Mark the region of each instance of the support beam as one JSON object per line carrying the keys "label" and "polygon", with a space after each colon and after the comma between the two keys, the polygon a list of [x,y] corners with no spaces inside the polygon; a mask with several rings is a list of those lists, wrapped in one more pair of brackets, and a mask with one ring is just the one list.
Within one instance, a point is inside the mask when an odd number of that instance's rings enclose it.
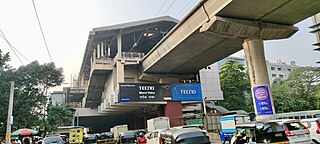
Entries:
{"label": "support beam", "polygon": [[254,38],[246,39],[243,44],[244,51],[249,74],[252,93],[253,97],[253,101],[256,115],[256,119],[259,121],[265,121],[270,119],[274,119],[275,110],[274,108],[272,96],[269,87],[270,89],[269,79],[266,64],[264,52],[263,40],[261,38],[258,37]]}

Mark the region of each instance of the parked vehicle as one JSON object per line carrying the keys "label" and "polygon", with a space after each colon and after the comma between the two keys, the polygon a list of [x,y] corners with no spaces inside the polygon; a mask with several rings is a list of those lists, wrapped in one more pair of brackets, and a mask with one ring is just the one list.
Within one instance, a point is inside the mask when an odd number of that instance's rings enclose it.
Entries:
{"label": "parked vehicle", "polygon": [[128,130],[128,125],[124,124],[126,125],[119,125],[115,126],[111,129],[112,131],[110,132],[113,132],[114,140],[117,142],[119,142],[121,137],[120,138],[120,133],[127,132]]}
{"label": "parked vehicle", "polygon": [[134,132],[128,131],[126,132],[120,133],[120,144],[134,144],[136,139],[135,134]]}
{"label": "parked vehicle", "polygon": [[164,131],[162,130],[155,130],[151,132],[150,132],[146,134],[145,133],[145,138],[147,138],[147,143],[150,144],[162,144],[162,139],[160,135],[161,131]]}
{"label": "parked vehicle", "polygon": [[250,117],[248,115],[242,114],[236,114],[234,115],[227,115],[220,118],[221,127],[220,134],[220,138],[222,143],[229,142],[230,142],[233,135],[236,131],[236,125],[238,124],[250,122]]}
{"label": "parked vehicle", "polygon": [[45,137],[43,140],[43,144],[64,144],[64,142],[60,136],[51,136],[49,137]]}
{"label": "parked vehicle", "polygon": [[206,127],[202,124],[192,124],[194,125],[189,125],[177,126],[173,128],[181,128],[179,129],[184,128],[197,128],[201,130],[202,131],[207,133],[207,131]]}
{"label": "parked vehicle", "polygon": [[236,125],[236,132],[231,141],[231,144],[241,143],[258,144],[266,143],[281,144],[288,144],[290,143],[287,137],[286,136],[285,131],[281,126],[276,123],[271,123],[267,124],[260,122],[253,121],[253,122],[244,123]]}
{"label": "parked vehicle", "polygon": [[287,136],[291,144],[297,143],[302,144],[308,144],[312,143],[312,141],[310,137],[310,133],[308,129],[301,123],[300,124],[300,120],[290,119],[283,119],[279,120],[273,120],[266,122],[270,124],[275,123],[281,126],[282,126],[285,131],[285,133]]}
{"label": "parked vehicle", "polygon": [[[165,130],[160,133],[160,137],[162,138],[163,143],[170,144],[210,144],[210,142],[209,137],[205,134],[207,133],[203,132],[197,128],[183,128],[181,129],[173,129]],[[149,142],[147,143],[149,144]]]}
{"label": "parked vehicle", "polygon": [[156,117],[158,118],[154,118],[147,120],[147,128],[148,132],[151,132],[155,130],[164,129],[169,129],[170,127],[169,118],[167,117]]}
{"label": "parked vehicle", "polygon": [[311,119],[305,119],[301,120],[301,122],[307,129],[308,127],[309,133],[310,131],[310,136],[313,142],[317,144],[320,144],[320,119],[318,118],[315,118]]}
{"label": "parked vehicle", "polygon": [[95,143],[97,140],[97,136],[94,134],[85,134],[84,137],[84,143]]}

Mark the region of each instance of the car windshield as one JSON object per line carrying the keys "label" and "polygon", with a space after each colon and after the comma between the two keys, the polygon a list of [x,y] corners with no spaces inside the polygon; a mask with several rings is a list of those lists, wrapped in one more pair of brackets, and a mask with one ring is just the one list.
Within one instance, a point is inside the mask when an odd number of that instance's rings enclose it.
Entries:
{"label": "car windshield", "polygon": [[63,140],[59,137],[48,137],[44,138],[44,143],[47,144],[60,144],[62,141]]}
{"label": "car windshield", "polygon": [[299,122],[289,122],[291,123],[286,123],[284,124],[288,129],[290,131],[298,130],[307,129]]}

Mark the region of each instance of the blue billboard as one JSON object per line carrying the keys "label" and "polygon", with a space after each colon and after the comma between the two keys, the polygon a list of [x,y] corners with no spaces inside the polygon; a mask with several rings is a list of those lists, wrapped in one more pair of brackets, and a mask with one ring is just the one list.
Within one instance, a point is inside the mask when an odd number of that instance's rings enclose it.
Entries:
{"label": "blue billboard", "polygon": [[255,105],[258,117],[260,115],[273,115],[273,113],[272,102],[271,104],[269,89],[267,85],[262,85],[264,86],[256,86],[251,89],[253,89],[253,93],[255,101]]}
{"label": "blue billboard", "polygon": [[172,101],[200,101],[202,100],[202,96],[201,85],[202,84],[198,83],[182,84],[178,83],[180,84],[172,84]]}

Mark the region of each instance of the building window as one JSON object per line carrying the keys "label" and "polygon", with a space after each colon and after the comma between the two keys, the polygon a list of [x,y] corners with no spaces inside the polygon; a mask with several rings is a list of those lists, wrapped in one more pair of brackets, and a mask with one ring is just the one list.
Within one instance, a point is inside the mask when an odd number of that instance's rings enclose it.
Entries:
{"label": "building window", "polygon": [[276,74],[272,74],[272,77],[276,77],[277,75]]}
{"label": "building window", "polygon": [[283,68],[278,68],[278,71],[281,71],[282,69]]}
{"label": "building window", "polygon": [[280,74],[279,75],[280,78],[284,78],[284,75]]}
{"label": "building window", "polygon": [[288,71],[291,71],[291,69],[288,69]]}
{"label": "building window", "polygon": [[271,70],[275,70],[275,67],[271,67]]}

